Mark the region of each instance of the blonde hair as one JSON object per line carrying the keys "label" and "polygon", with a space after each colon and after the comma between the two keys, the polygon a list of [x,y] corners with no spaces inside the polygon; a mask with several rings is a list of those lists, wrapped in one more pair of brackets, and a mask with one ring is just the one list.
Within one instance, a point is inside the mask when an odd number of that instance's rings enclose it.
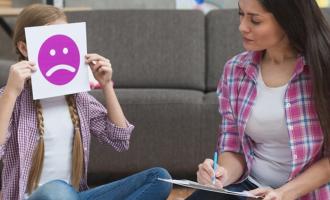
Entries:
{"label": "blonde hair", "polygon": [[[66,20],[67,19],[64,13],[59,9],[55,7],[47,5],[39,4],[34,4],[25,8],[18,16],[13,37],[13,40],[18,57],[18,60],[26,60],[25,56],[20,52],[17,46],[19,41],[26,42],[24,28],[26,27],[39,26],[51,23],[57,20],[62,19]],[[73,187],[77,190],[79,190],[80,181],[83,175],[84,168],[83,155],[83,150],[81,136],[79,115],[78,115],[75,98],[73,95],[66,96],[66,101],[68,105],[71,119],[74,127],[74,135],[72,153],[72,162],[71,183]],[[37,188],[39,183],[43,165],[44,157],[44,121],[42,113],[42,107],[40,101],[36,100],[34,102],[36,110],[37,120],[37,125],[39,136],[38,143],[33,153],[32,161],[32,165],[29,174],[27,188],[27,192],[30,194]]]}
{"label": "blonde hair", "polygon": [[62,11],[58,8],[53,6],[41,4],[33,4],[29,6],[28,6],[22,10],[20,14],[18,15],[15,27],[13,37],[13,41],[16,52],[18,56],[18,60],[26,60],[25,56],[21,53],[17,46],[17,45],[19,41],[26,42],[25,36],[25,32],[24,28],[26,27],[41,26],[55,21],[59,19],[62,19],[67,20],[67,18],[63,11]]}

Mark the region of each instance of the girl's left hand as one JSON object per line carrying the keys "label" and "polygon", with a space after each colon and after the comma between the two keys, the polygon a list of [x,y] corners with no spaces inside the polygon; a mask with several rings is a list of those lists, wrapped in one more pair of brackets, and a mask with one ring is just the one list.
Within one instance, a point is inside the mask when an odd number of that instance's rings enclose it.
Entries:
{"label": "girl's left hand", "polygon": [[112,75],[112,69],[111,65],[110,60],[104,57],[97,54],[88,54],[84,57],[86,58],[86,63],[90,65],[92,71],[95,78],[100,84],[101,87],[103,87],[110,83],[111,83]]}
{"label": "girl's left hand", "polygon": [[280,189],[264,188],[259,188],[249,191],[251,193],[256,196],[260,196],[264,197],[261,199],[266,200],[291,200],[295,199],[288,196],[290,195],[284,195],[284,194]]}

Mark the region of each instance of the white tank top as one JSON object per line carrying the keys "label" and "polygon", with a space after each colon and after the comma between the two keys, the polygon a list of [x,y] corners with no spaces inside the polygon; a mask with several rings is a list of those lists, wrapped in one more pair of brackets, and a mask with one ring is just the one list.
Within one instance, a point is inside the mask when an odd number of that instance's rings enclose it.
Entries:
{"label": "white tank top", "polygon": [[41,100],[44,121],[45,133],[44,137],[45,147],[44,162],[40,180],[39,185],[40,186],[50,181],[55,180],[62,180],[70,184],[71,174],[71,170],[73,138],[73,130],[74,130],[67,103],[64,96],[59,96],[61,97],[56,97],[44,99]]}
{"label": "white tank top", "polygon": [[289,141],[288,130],[286,124],[284,108],[284,95],[288,85],[280,86],[282,87],[271,88],[266,86],[259,70],[259,74],[257,82],[257,96],[249,117],[247,123],[245,132],[254,142],[253,150],[255,155],[253,161],[250,175],[263,185],[267,185],[274,188],[277,188],[287,182],[291,169],[291,164],[292,158],[289,146]]}

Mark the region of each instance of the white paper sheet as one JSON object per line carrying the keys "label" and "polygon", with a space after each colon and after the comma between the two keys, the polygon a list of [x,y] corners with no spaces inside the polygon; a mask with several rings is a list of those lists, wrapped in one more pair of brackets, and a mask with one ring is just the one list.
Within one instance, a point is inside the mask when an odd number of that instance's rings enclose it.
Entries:
{"label": "white paper sheet", "polygon": [[31,27],[25,28],[28,54],[28,60],[36,62],[37,71],[31,75],[32,83],[33,99],[39,99],[88,91],[90,90],[88,72],[89,67],[85,62],[85,56],[87,52],[86,27],[85,21],[80,23],[62,24]]}
{"label": "white paper sheet", "polygon": [[203,185],[193,181],[188,180],[184,180],[166,179],[158,178],[158,180],[167,182],[178,185],[182,186],[196,189],[209,191],[214,192],[227,194],[232,195],[247,197],[252,198],[256,198],[254,199],[261,198],[253,195],[247,191],[240,192],[236,192],[224,189],[221,189],[210,186]]}

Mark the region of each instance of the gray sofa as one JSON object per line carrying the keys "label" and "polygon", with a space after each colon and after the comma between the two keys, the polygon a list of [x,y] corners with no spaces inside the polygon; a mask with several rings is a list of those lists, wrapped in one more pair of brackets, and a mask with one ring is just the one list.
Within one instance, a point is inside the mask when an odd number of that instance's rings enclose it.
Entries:
{"label": "gray sofa", "polygon": [[[224,10],[214,11],[205,16],[200,11],[151,10],[97,10],[68,13],[69,21],[74,22],[87,21],[88,52],[97,52],[110,58],[114,72],[113,77],[118,97],[128,120],[133,123],[136,127],[131,138],[130,148],[127,152],[117,153],[111,147],[100,144],[93,139],[91,146],[91,155],[89,167],[89,184],[96,185],[119,178],[150,167],[161,166],[169,170],[173,177],[194,179],[198,164],[205,158],[211,156],[215,148],[217,135],[220,119],[217,109],[216,86],[225,62],[234,55],[242,50],[238,28],[238,18],[236,10]],[[8,68],[12,62],[15,58],[10,48],[9,39],[2,40],[8,42],[2,48],[0,58],[0,85],[3,86],[7,80]],[[104,99],[100,89],[89,92],[104,104]],[[2,32],[0,37],[6,37]]]}

